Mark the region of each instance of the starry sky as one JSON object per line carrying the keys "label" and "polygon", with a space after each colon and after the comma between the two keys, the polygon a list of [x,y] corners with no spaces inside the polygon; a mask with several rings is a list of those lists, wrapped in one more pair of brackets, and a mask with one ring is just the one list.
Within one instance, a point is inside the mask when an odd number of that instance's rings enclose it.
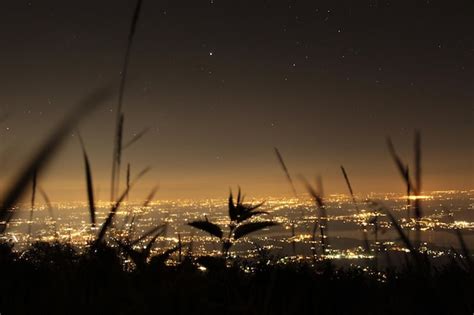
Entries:
{"label": "starry sky", "polygon": [[[292,175],[303,174],[309,178],[322,174],[326,193],[347,192],[339,167],[342,163],[348,172],[356,193],[383,192],[404,192],[403,184],[387,151],[385,137],[391,136],[401,156],[409,163],[413,160],[413,135],[415,128],[422,131],[424,184],[426,190],[473,189],[473,110],[474,6],[472,1],[376,1],[306,1],[212,0],[174,1],[144,0],[130,57],[129,75],[124,98],[125,142],[146,127],[150,131],[138,142],[124,152],[124,163],[131,162],[132,175],[148,165],[153,168],[131,194],[131,199],[142,199],[155,184],[160,184],[159,198],[200,198],[225,197],[230,187],[240,186],[250,196],[291,196],[291,190],[274,154],[273,147],[279,148]],[[118,88],[106,103],[82,122],[79,127],[90,156],[98,199],[108,199],[117,94],[129,27],[135,4],[133,0],[72,1],[34,0],[2,0],[0,4],[0,70],[0,190],[4,188],[59,121],[85,95],[96,88],[112,83]],[[84,200],[85,196],[83,162],[77,136],[74,132],[39,182],[53,200]]]}

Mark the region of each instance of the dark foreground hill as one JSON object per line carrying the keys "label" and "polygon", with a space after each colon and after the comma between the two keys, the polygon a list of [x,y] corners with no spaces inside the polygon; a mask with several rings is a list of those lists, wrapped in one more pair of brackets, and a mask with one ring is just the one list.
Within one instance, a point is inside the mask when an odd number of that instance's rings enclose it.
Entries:
{"label": "dark foreground hill", "polygon": [[358,269],[338,269],[328,261],[313,263],[293,263],[286,265],[268,264],[268,258],[263,256],[253,261],[227,260],[205,257],[197,258],[188,256],[178,265],[166,266],[162,257],[155,257],[142,267],[125,270],[123,256],[114,248],[102,246],[93,251],[79,253],[67,244],[36,243],[22,253],[13,252],[10,244],[1,245],[0,262],[0,314],[330,314],[471,314],[474,310],[474,275],[458,261],[454,260],[447,266],[423,268],[411,262],[400,271],[368,272]]}

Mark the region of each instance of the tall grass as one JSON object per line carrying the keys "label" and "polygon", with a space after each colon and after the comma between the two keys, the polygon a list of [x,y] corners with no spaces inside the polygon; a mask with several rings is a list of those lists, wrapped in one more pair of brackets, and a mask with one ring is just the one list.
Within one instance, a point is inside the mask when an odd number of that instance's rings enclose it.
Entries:
{"label": "tall grass", "polygon": [[59,236],[57,226],[57,221],[56,217],[54,213],[53,207],[49,197],[42,187],[38,187],[38,190],[43,198],[44,202],[45,202],[50,216],[53,223],[54,234],[56,238],[56,240]]}
{"label": "tall grass", "polygon": [[[133,214],[133,207],[129,208],[129,212],[125,218],[123,224],[122,229],[125,229],[127,224],[128,224],[127,237],[133,237],[135,227],[138,220],[138,215]],[[153,199],[155,195],[158,190],[159,186],[155,186],[146,197],[145,200],[142,205],[142,208],[146,208]],[[128,189],[130,189],[130,185],[131,184],[127,185]]]}
{"label": "tall grass", "polygon": [[295,197],[297,197],[297,193],[291,176],[286,165],[282,156],[279,150],[275,146],[274,150],[280,165],[285,174],[287,180],[290,186]]}
{"label": "tall grass", "polygon": [[121,78],[119,88],[116,116],[116,120],[115,137],[112,162],[111,189],[111,201],[114,201],[116,197],[116,192],[119,186],[117,179],[120,173],[120,161],[123,127],[124,116],[122,111],[123,105],[123,101],[126,85],[128,69],[130,59],[130,55],[135,33],[139,18],[143,0],[137,0],[131,23],[127,40],[125,54],[122,67]]}
{"label": "tall grass", "polygon": [[147,196],[142,206],[143,207],[147,207],[149,204],[153,199],[155,195],[159,188],[158,184],[157,186],[153,187],[149,194]]}
{"label": "tall grass", "polygon": [[49,163],[54,155],[59,149],[65,140],[68,134],[72,132],[79,121],[106,100],[110,94],[108,88],[104,88],[96,90],[81,101],[60,123],[41,146],[31,159],[19,173],[7,191],[1,203],[0,212],[0,233],[4,232],[9,222],[15,214],[15,205],[25,192],[35,173],[40,174]]}
{"label": "tall grass", "polygon": [[[141,171],[132,181],[130,163],[127,164],[125,189],[119,196],[122,153],[146,134],[148,129],[141,131],[128,142],[124,142],[124,123],[123,102],[126,86],[131,51],[143,1],[137,0],[130,27],[122,69],[118,97],[114,137],[111,182],[111,208],[91,247],[96,250],[100,245],[107,249],[106,239],[107,233],[113,228],[115,218],[124,200],[129,198],[130,191],[134,185],[149,169]],[[101,90],[87,98],[60,124],[18,176],[5,198],[0,209],[1,233],[5,230],[15,211],[15,206],[32,182],[32,191],[29,233],[30,237],[37,185],[37,173],[41,172],[57,151],[68,133],[76,126],[80,119],[105,99],[108,93]],[[245,204],[239,187],[236,203],[231,191],[228,202],[228,231],[207,219],[189,222],[188,225],[208,233],[221,240],[223,257],[228,258],[230,249],[239,240],[253,233],[277,225],[272,221],[252,221],[252,218],[269,213],[259,210],[263,203],[255,205]],[[183,244],[180,233],[178,233],[178,244],[156,256],[150,257],[157,238],[166,234],[166,225],[155,226],[134,240],[133,231],[137,217],[133,214],[125,240],[111,236],[122,252],[132,259],[144,277],[132,279],[137,282],[115,282],[127,289],[146,282],[146,277],[153,274],[148,272],[155,269],[146,267],[161,266],[174,252],[178,251],[178,262],[182,261],[182,250]],[[416,219],[416,247],[411,241],[391,212],[382,207],[396,231],[421,270],[427,266],[418,251],[420,239],[420,221],[422,217],[422,209],[419,197],[422,188],[421,137],[418,130],[415,134],[414,182],[411,178],[408,167],[397,154],[391,140],[387,139],[389,150],[407,187],[407,219],[410,220],[410,193],[416,196],[413,207]],[[318,211],[318,218],[314,223],[312,231],[313,257],[316,263],[316,234],[319,227],[322,256],[327,256],[328,246],[328,220],[321,177],[317,178],[314,188],[302,176],[302,180],[315,203]],[[264,299],[263,314],[283,310],[273,306],[279,287],[280,275],[285,273],[271,266],[263,270],[263,280],[266,272],[270,271],[270,282],[262,281],[259,277],[257,284],[248,291],[255,295],[253,302],[260,297]],[[324,293],[331,283],[342,278],[347,281],[343,286],[358,280],[351,275],[346,279],[343,272],[323,271],[322,275],[319,273],[309,273],[309,279],[314,280],[314,274],[321,276],[323,290],[312,287],[318,281],[312,281],[308,291],[302,290],[300,295],[311,296],[309,300],[313,300],[314,292],[321,294],[321,301],[326,297]],[[92,172],[90,162],[83,141],[79,134],[84,164],[90,220],[93,229],[96,225],[96,210]],[[275,154],[295,197],[298,197],[292,177],[279,150],[274,148]],[[98,266],[106,266],[100,273],[92,274],[94,281],[101,281],[123,275],[111,272],[112,266],[100,261]],[[465,261],[465,265],[473,272],[472,258],[460,231],[456,230]],[[227,278],[230,268],[221,274],[217,274],[218,282],[222,282],[222,277],[235,285],[248,284],[249,278]],[[342,173],[358,214],[359,208],[346,170],[341,166]],[[226,295],[245,297],[242,293],[247,290],[226,290]],[[157,187],[150,192],[142,206],[147,207],[157,191]],[[295,223],[291,226],[293,254],[296,255],[295,234]],[[290,274],[294,277],[307,276],[304,266],[298,266],[298,273]],[[39,187],[39,191],[43,196],[53,217],[52,207],[47,195]],[[136,301],[150,303],[151,295],[134,297]],[[216,286],[218,290],[203,290],[199,286],[201,292],[211,292],[215,295],[220,295],[221,286]],[[365,249],[369,251],[367,232],[364,228],[363,233]],[[117,285],[110,296],[117,298],[121,287]],[[370,282],[370,286],[361,286],[357,288],[376,288],[371,294],[377,294],[377,286]],[[191,237],[187,257],[192,255],[193,242]],[[300,288],[295,286],[289,293],[299,297],[295,292]],[[191,280],[196,279],[201,281],[204,277],[192,275]],[[152,286],[159,286],[161,281],[155,281]],[[131,213],[124,221],[124,227],[129,220]],[[279,299],[295,297],[282,295]],[[114,251],[114,259],[118,260],[118,254]],[[377,216],[374,225],[377,234]],[[321,303],[323,309],[330,303]],[[83,272],[89,269],[81,266]],[[90,250],[85,256],[95,252]],[[74,258],[68,262],[77,262]],[[166,282],[167,287],[172,283]],[[52,261],[50,256],[47,261]]]}
{"label": "tall grass", "polygon": [[296,256],[296,240],[295,227],[295,223],[292,223],[291,226],[291,237],[292,243],[291,241],[292,247],[292,252],[293,256]]}
{"label": "tall grass", "polygon": [[408,166],[404,163],[396,152],[395,148],[390,138],[387,138],[387,143],[389,151],[404,181],[408,191],[412,191],[414,198],[414,203],[413,207],[415,215],[415,227],[416,231],[415,242],[417,248],[421,247],[420,246],[421,238],[421,227],[420,222],[423,216],[422,212],[421,201],[419,197],[421,192],[422,185],[421,178],[421,135],[419,131],[415,131],[415,139],[414,144],[415,158],[414,169],[415,182],[411,179]]}
{"label": "tall grass", "polygon": [[[192,257],[192,241],[184,245],[179,232],[177,245],[165,249],[157,250],[159,254],[151,255],[159,237],[164,236],[166,225],[158,225],[135,239],[131,233],[124,239],[106,233],[112,229],[115,217],[121,204],[138,179],[149,170],[145,169],[132,180],[128,180],[125,190],[114,203],[92,247],[99,250],[76,254],[69,246],[59,243],[35,243],[19,258],[9,259],[12,250],[0,243],[0,272],[7,286],[0,286],[1,305],[11,305],[8,299],[28,300],[47,291],[49,295],[59,296],[59,304],[66,295],[68,299],[68,307],[80,305],[85,300],[97,310],[99,303],[114,301],[113,306],[103,306],[106,314],[118,303],[117,313],[149,312],[159,305],[161,312],[163,303],[169,305],[167,312],[183,313],[182,308],[176,309],[177,305],[193,305],[203,303],[198,311],[229,313],[358,313],[367,310],[367,295],[371,298],[372,314],[383,313],[389,309],[395,313],[405,310],[420,312],[427,309],[439,311],[439,298],[443,293],[451,299],[458,297],[461,305],[456,310],[471,310],[470,294],[462,294],[473,286],[468,282],[472,277],[472,257],[460,232],[457,232],[462,251],[462,268],[450,267],[440,271],[430,269],[425,257],[421,255],[391,212],[378,205],[378,209],[385,212],[404,245],[409,249],[417,268],[393,274],[385,271],[382,283],[369,273],[362,273],[354,269],[339,269],[323,268],[317,260],[314,246],[314,264],[301,263],[279,266],[266,257],[264,265],[242,259],[227,260],[204,271],[197,268],[206,260]],[[253,205],[245,203],[239,188],[236,203],[231,192],[229,198],[229,234],[225,233],[222,227],[207,220],[189,222],[189,225],[219,238],[223,246],[223,256],[227,258],[231,246],[244,237],[254,232],[275,225],[273,221],[253,222],[249,220],[267,213],[260,210],[261,204]],[[321,177],[317,177],[315,188],[303,178],[303,182],[316,204],[319,214],[314,225],[312,243],[316,244],[316,234],[319,226],[321,239],[322,255],[327,255],[327,216]],[[92,172],[84,144],[80,137],[85,169],[87,190],[93,191]],[[177,251],[178,266],[166,266],[165,262]],[[142,206],[147,207],[155,195],[156,187],[150,192]],[[342,168],[354,203],[356,202],[347,172]],[[120,264],[124,261],[133,261],[134,268],[128,269]],[[30,283],[27,288],[18,289],[17,280],[23,283]],[[189,245],[186,257],[182,258],[182,247]],[[208,305],[210,298],[215,305],[225,305],[224,309]],[[88,192],[88,197],[94,206],[94,198]],[[42,310],[37,304],[33,303],[35,311]],[[51,209],[49,199],[44,193],[44,198]],[[20,292],[25,296],[15,297],[15,292]],[[456,306],[450,305],[446,309],[453,310]],[[107,234],[112,242],[105,242]],[[314,296],[318,296],[318,302],[314,303]],[[43,190],[38,186],[38,191],[43,195]],[[254,269],[244,269],[247,265]],[[248,270],[256,270],[249,275]]]}
{"label": "tall grass", "polygon": [[[406,218],[407,224],[410,224],[411,220],[411,198],[410,200],[411,192],[411,188],[410,183],[408,180],[406,183],[406,194],[407,198],[406,203]],[[410,166],[406,165],[406,172],[408,179],[410,176],[409,167]],[[410,230],[408,227],[407,232],[408,237],[410,237]]]}
{"label": "tall grass", "polygon": [[131,139],[124,144],[123,145],[122,149],[123,151],[127,149],[137,142],[147,133],[148,133],[149,129],[148,127],[146,128],[145,128],[137,134],[132,137],[132,139]]}
{"label": "tall grass", "polygon": [[124,129],[124,125],[125,115],[122,113],[120,116],[117,132],[115,139],[116,154],[115,159],[116,168],[115,171],[114,185],[113,190],[114,188],[113,198],[114,198],[118,197],[116,195],[120,187],[121,162],[122,156],[123,135]]}
{"label": "tall grass", "polygon": [[121,204],[127,195],[129,191],[139,179],[147,173],[151,168],[147,167],[138,174],[131,183],[129,187],[125,189],[118,199],[113,204],[109,213],[98,234],[93,247],[96,247],[101,244],[103,240],[108,229],[112,226],[113,220]]}
{"label": "tall grass", "polygon": [[461,231],[458,227],[455,231],[464,257],[465,266],[468,271],[472,274],[474,274],[474,262],[472,258],[472,256],[468,247],[465,241]]}
{"label": "tall grass", "polygon": [[[357,214],[360,214],[359,208],[352,188],[349,178],[345,169],[342,165],[340,167],[344,177],[347,186],[351,196],[352,200],[353,203],[356,209]],[[365,228],[366,223],[365,221],[362,227],[362,234],[364,246],[365,251],[368,253],[370,252],[370,245],[368,239],[366,227]]]}
{"label": "tall grass", "polygon": [[206,216],[204,220],[200,220],[189,222],[188,225],[206,232],[220,240],[222,245],[222,253],[223,257],[227,258],[231,246],[241,238],[254,232],[276,225],[276,223],[271,221],[251,222],[247,221],[253,217],[268,214],[268,212],[256,210],[264,204],[262,203],[256,205],[244,204],[240,189],[239,189],[236,203],[234,203],[232,192],[230,192],[228,203],[228,207],[229,221],[228,225],[229,229],[227,237],[224,237],[224,232],[220,226],[209,221]]}
{"label": "tall grass", "polygon": [[28,226],[28,235],[31,239],[32,235],[32,231],[33,215],[35,208],[36,191],[37,187],[37,173],[35,170],[32,178],[31,201],[30,208],[30,212]]}
{"label": "tall grass", "polygon": [[[131,172],[130,163],[127,164],[126,177],[126,187],[129,192],[130,190],[130,180]],[[126,198],[128,202],[129,199],[129,194],[128,192]]]}
{"label": "tall grass", "polygon": [[96,211],[94,193],[93,181],[91,168],[88,156],[85,147],[83,140],[79,132],[78,135],[83,155],[86,181],[86,186],[87,196],[89,207],[89,212],[91,224],[92,228],[95,228],[96,224]]}
{"label": "tall grass", "polygon": [[[314,225],[315,227],[319,226],[320,234],[320,239],[322,250],[322,254],[325,256],[327,253],[328,242],[327,229],[328,218],[327,216],[326,207],[323,200],[323,189],[321,177],[318,176],[316,182],[317,188],[315,188],[302,176],[299,177],[305,186],[308,192],[315,202],[318,210],[318,223]],[[315,229],[313,227],[313,232]]]}
{"label": "tall grass", "polygon": [[[422,186],[422,179],[421,174],[422,170],[421,155],[422,154],[421,149],[421,135],[419,131],[415,131],[415,139],[414,144],[415,160],[414,164],[415,168],[415,189],[414,191],[415,195],[414,206],[414,210],[416,218],[416,243],[417,247],[420,247],[421,237],[421,229],[420,222],[422,218],[422,214],[421,199],[417,197],[421,196]],[[407,171],[408,174],[408,168]]]}

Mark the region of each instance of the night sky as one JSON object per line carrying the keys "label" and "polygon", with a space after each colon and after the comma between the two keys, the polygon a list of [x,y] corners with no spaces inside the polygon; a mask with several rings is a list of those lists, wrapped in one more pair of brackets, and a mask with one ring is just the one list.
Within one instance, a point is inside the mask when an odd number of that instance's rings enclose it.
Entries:
{"label": "night sky", "polygon": [[[154,167],[132,194],[131,198],[142,199],[153,185],[160,183],[159,198],[192,198],[225,197],[230,187],[240,185],[249,196],[292,195],[272,148],[279,148],[292,175],[303,174],[309,178],[322,174],[327,193],[347,192],[338,165],[343,164],[350,175],[355,192],[404,192],[403,184],[387,151],[385,137],[390,135],[403,158],[411,163],[413,159],[413,132],[418,128],[422,131],[424,184],[426,190],[473,189],[474,7],[473,1],[260,1],[256,0],[158,1],[144,0],[130,59],[129,76],[124,98],[125,142],[146,127],[151,129],[147,135],[124,153],[124,163],[131,162],[133,174],[147,166]],[[99,200],[108,198],[117,93],[129,27],[135,4],[132,0],[97,1],[1,0],[0,5],[0,116],[7,114],[6,120],[0,123],[0,184],[2,189],[61,118],[84,96],[96,88],[112,83],[117,89],[108,102],[79,125],[90,156]],[[76,133],[71,136],[40,181],[53,200],[84,200],[86,196],[82,156]]]}

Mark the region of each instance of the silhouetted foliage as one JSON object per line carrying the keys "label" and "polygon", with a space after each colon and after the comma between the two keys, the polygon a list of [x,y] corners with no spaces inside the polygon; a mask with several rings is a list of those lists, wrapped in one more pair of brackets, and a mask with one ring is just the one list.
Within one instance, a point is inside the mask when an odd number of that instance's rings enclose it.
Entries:
{"label": "silhouetted foliage", "polygon": [[229,230],[228,237],[224,237],[224,232],[218,225],[208,221],[207,216],[205,220],[189,222],[188,225],[204,231],[220,239],[222,243],[222,254],[226,257],[231,246],[239,239],[253,232],[276,225],[276,223],[270,221],[258,222],[253,222],[243,223],[253,217],[269,213],[256,210],[264,204],[262,203],[256,205],[244,204],[240,188],[239,187],[236,203],[234,203],[232,192],[230,194],[228,204],[229,225],[228,223]]}
{"label": "silhouetted foliage", "polygon": [[[473,275],[454,262],[437,269],[429,276],[418,273],[409,267],[398,271],[386,272],[384,279],[358,268],[337,268],[332,264],[321,262],[317,264],[298,263],[279,265],[274,263],[276,258],[264,252],[254,260],[228,260],[212,257],[201,257],[194,260],[185,260],[182,264],[168,266],[164,263],[177,248],[172,248],[160,255],[153,256],[146,268],[125,270],[119,249],[102,244],[91,251],[78,252],[68,244],[36,242],[19,255],[15,254],[10,243],[0,243],[0,275],[2,282],[0,289],[0,305],[2,313],[29,314],[92,314],[153,314],[157,312],[179,314],[360,314],[471,314],[474,308],[472,297],[474,290]],[[207,270],[203,272],[199,266],[206,266]],[[249,268],[253,269],[253,273],[244,272]]]}

